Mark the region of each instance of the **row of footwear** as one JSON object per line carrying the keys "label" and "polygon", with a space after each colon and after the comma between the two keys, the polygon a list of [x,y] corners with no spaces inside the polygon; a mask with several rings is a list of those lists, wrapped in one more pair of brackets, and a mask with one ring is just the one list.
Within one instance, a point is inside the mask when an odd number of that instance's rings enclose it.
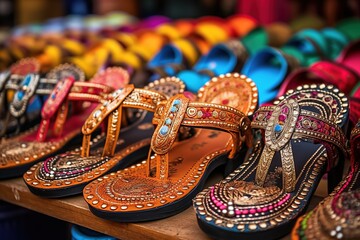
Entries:
{"label": "row of footwear", "polygon": [[[334,61],[318,61],[307,68],[294,69],[300,64],[297,56],[272,48],[265,48],[250,56],[241,42],[233,41],[216,45],[194,65],[193,70],[183,70],[177,66],[178,55],[171,55],[175,45],[166,45],[149,63],[139,85],[131,73],[120,67],[108,67],[89,78],[81,64],[63,64],[51,69],[46,75],[40,75],[41,63],[35,58],[22,59],[0,74],[0,126],[2,139],[0,143],[0,179],[22,177],[32,193],[47,198],[59,198],[82,194],[92,213],[99,217],[120,222],[140,222],[165,218],[176,214],[193,205],[200,228],[210,236],[217,239],[276,239],[291,232],[294,239],[355,239],[359,237],[359,179],[358,141],[360,136],[358,83],[360,42],[353,41],[338,53]],[[317,186],[326,172],[330,195],[313,210],[303,216]],[[219,166],[223,168],[225,178],[213,186],[203,189],[206,181]],[[161,52],[170,51],[171,60],[165,62]],[[348,159],[350,167],[343,178],[343,166]],[[239,64],[245,65],[240,73],[229,73],[240,71]],[[202,80],[195,71],[206,76]]]}
{"label": "row of footwear", "polygon": [[[92,212],[99,217],[122,222],[133,222],[155,220],[173,215],[187,208],[193,200],[200,227],[211,236],[217,238],[240,238],[249,239],[262,236],[275,239],[289,232],[293,223],[306,208],[323,173],[329,170],[329,189],[335,189],[331,196],[341,197],[340,193],[358,188],[358,162],[356,158],[360,124],[356,125],[352,133],[351,168],[346,178],[337,186],[340,180],[344,161],[349,155],[346,143],[346,129],[348,125],[349,103],[344,93],[332,85],[306,85],[288,91],[271,106],[257,107],[258,92],[255,84],[247,77],[235,73],[213,78],[199,92],[197,98],[189,93],[183,94],[184,84],[178,79],[169,77],[150,84],[148,88],[139,89],[130,84],[113,92],[96,81],[100,77],[96,77],[85,87],[104,93],[104,97],[77,90],[82,87],[72,76],[61,80],[44,105],[41,123],[37,130],[26,132],[15,138],[6,140],[1,144],[2,160],[1,178],[12,177],[26,171],[23,176],[25,183],[34,194],[51,198],[69,196],[83,192],[84,198]],[[79,127],[75,119],[68,118],[65,123],[62,114],[70,101],[93,101],[96,97],[97,106],[88,106],[81,114],[89,115],[82,127],[82,147],[77,149],[46,158],[58,151],[78,135],[74,133]],[[224,165],[227,177],[219,183],[201,192],[210,173],[220,165]],[[354,226],[345,221],[338,222],[334,217],[338,236],[352,230]],[[106,134],[94,135],[101,123],[106,120]],[[357,200],[347,198],[349,209]],[[356,211],[344,214],[355,217],[352,221],[356,221]],[[42,158],[47,159],[43,162],[30,166]],[[115,71],[109,68],[103,76]],[[55,136],[59,131],[63,133],[60,138]],[[309,230],[310,234],[319,233]],[[151,122],[156,126],[154,131]]]}

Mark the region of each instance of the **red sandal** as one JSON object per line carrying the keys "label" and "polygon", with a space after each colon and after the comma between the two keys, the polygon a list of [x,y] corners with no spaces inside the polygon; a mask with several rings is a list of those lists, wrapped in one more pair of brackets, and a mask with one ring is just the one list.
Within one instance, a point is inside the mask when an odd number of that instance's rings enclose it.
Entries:
{"label": "red sandal", "polygon": [[360,161],[360,121],[358,121],[351,133],[350,140],[351,148],[350,169],[344,180],[337,186],[333,192],[318,205],[315,209],[299,218],[293,229],[291,236],[293,240],[318,239],[330,240],[333,239],[360,239],[360,210],[359,206],[360,198],[360,173],[359,169]]}

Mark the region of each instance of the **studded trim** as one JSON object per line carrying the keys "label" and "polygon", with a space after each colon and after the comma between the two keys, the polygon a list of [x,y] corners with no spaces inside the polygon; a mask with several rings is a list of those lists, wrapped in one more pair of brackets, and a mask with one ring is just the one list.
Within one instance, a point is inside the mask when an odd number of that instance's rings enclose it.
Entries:
{"label": "studded trim", "polygon": [[[345,142],[342,131],[335,124],[343,125],[347,118],[348,110],[348,102],[344,94],[332,86],[320,85],[305,85],[289,91],[285,95],[275,102],[276,106],[272,107],[262,107],[255,113],[252,128],[258,128],[264,139],[257,140],[252,153],[244,163],[224,180],[198,194],[194,201],[194,205],[199,221],[212,227],[221,229],[224,233],[238,234],[238,238],[253,233],[260,234],[276,234],[276,227],[283,226],[298,216],[299,212],[303,211],[307,203],[314,184],[321,176],[327,165],[331,164],[332,158],[340,156],[336,150],[329,152],[328,148],[332,149],[336,146],[341,150],[346,152]],[[298,144],[309,144],[314,139],[314,147],[301,169],[294,169],[291,163],[297,160],[292,158],[299,156],[291,154]],[[280,162],[273,163],[275,157],[272,151],[279,150],[282,159],[276,158]],[[263,171],[259,175],[256,183],[256,171]],[[314,111],[306,110],[310,105]],[[263,166],[258,165],[262,160]],[[262,174],[266,175],[265,182]],[[283,177],[282,185],[279,180]],[[318,129],[318,123],[322,126]],[[271,166],[269,171],[269,161]]]}
{"label": "studded trim", "polygon": [[21,84],[20,88],[15,94],[13,101],[10,103],[9,110],[12,116],[17,117],[18,117],[22,116],[25,112],[27,108],[29,101],[34,95],[36,93],[36,89],[39,83],[39,75],[34,74],[30,74],[25,77],[25,78]]}
{"label": "studded trim", "polygon": [[86,157],[89,156],[90,150],[90,144],[91,134],[108,116],[108,125],[106,141],[103,156],[113,156],[115,149],[115,144],[118,138],[118,134],[120,130],[121,117],[122,107],[128,107],[137,108],[149,111],[154,111],[157,103],[167,98],[162,94],[154,91],[142,89],[135,89],[133,85],[129,85],[125,87],[117,90],[108,97],[109,99],[95,109],[86,121],[82,129],[83,134],[82,153],[82,157]]}
{"label": "studded trim", "polygon": [[[6,141],[0,148],[0,153],[2,157],[2,164],[0,168],[4,172],[11,168],[21,168],[53,154],[64,146],[79,133],[77,130],[72,130],[62,135],[62,126],[64,126],[68,110],[68,104],[73,101],[78,101],[103,102],[103,97],[101,96],[107,94],[114,89],[99,83],[74,82],[74,79],[67,81],[69,79],[64,79],[53,92],[52,96],[47,99],[46,108],[44,111],[44,117],[39,128],[37,130],[37,135],[35,136],[34,132],[30,132],[12,140]],[[24,82],[26,94],[27,98],[36,91],[35,83],[29,79],[29,81]],[[51,116],[55,116],[56,112],[56,118],[54,122],[54,126],[55,130],[52,132],[53,140],[49,141],[45,141],[47,136],[47,131],[51,122],[50,121]],[[32,138],[36,137],[39,141],[29,142],[28,137]],[[31,148],[20,148],[21,144],[31,145]],[[38,75],[32,75],[36,77],[38,84],[39,82]],[[66,88],[63,92],[61,91],[63,87]],[[54,138],[59,135],[61,137]],[[16,147],[18,150],[14,151]]]}
{"label": "studded trim", "polygon": [[350,170],[344,179],[334,190],[330,195],[326,198],[314,209],[305,215],[299,218],[293,229],[292,234],[292,239],[313,239],[313,238],[330,240],[341,239],[358,239],[360,236],[359,226],[360,228],[360,211],[359,207],[360,195],[358,188],[360,185],[360,180],[359,161],[358,156],[360,151],[358,145],[360,137],[360,120],[352,130],[350,138],[351,144],[351,151]]}
{"label": "studded trim", "polygon": [[[249,111],[255,108],[257,101],[257,88],[251,80],[238,74],[229,74],[212,79],[201,91],[201,95],[206,102],[193,102],[181,95],[169,99],[160,103],[155,111],[153,123],[158,125],[151,144],[156,145],[158,140],[164,143],[160,144],[169,151],[164,152],[162,148],[155,146],[150,152],[146,161],[117,172],[106,175],[88,184],[84,189],[84,197],[91,208],[117,216],[122,219],[122,214],[134,214],[140,217],[143,211],[152,211],[156,212],[160,209],[171,208],[172,203],[180,201],[197,187],[208,168],[217,158],[227,156],[232,148],[236,148],[237,143],[244,142],[245,137],[239,137],[250,131],[250,121],[243,121],[248,113],[241,114],[242,109]],[[179,126],[209,128],[227,132],[234,132],[234,145],[230,137],[229,142],[222,140],[218,149],[208,149],[204,152],[202,142],[207,140],[200,137],[203,131],[208,141],[212,141],[220,134],[224,137],[222,133],[201,129],[192,137],[187,140],[171,143],[174,139],[167,134],[180,130]],[[194,145],[190,144],[189,149],[185,146],[182,152],[177,146],[188,141],[195,141]],[[197,151],[198,148],[202,148],[200,156],[191,158],[190,151]],[[182,165],[185,160],[182,155],[190,157],[182,169]],[[175,122],[175,116],[179,118],[179,122]],[[236,127],[232,124],[238,123]]]}
{"label": "studded trim", "polygon": [[[103,122],[107,117],[112,124],[108,124],[107,132],[93,137],[89,143],[89,156],[81,156],[83,149],[79,148],[67,153],[58,155],[54,157],[49,158],[45,161],[34,166],[27,172],[23,176],[26,183],[32,188],[41,189],[41,191],[60,191],[75,187],[92,181],[108,172],[120,163],[120,161],[124,161],[127,156],[150,145],[150,139],[148,138],[139,141],[123,149],[119,150],[111,157],[111,151],[115,145],[122,144],[123,139],[117,139],[120,133],[121,111],[120,106],[128,108],[138,108],[139,112],[135,114],[140,119],[145,117],[146,111],[154,111],[156,104],[162,100],[166,99],[165,95],[161,94],[161,90],[166,90],[165,94],[172,94],[176,91],[182,92],[186,86],[177,78],[167,78],[158,80],[151,84],[145,89],[138,89],[131,86],[131,92],[123,96],[125,88],[119,91],[114,92],[106,96],[106,101],[99,105],[101,113],[94,110],[89,119],[100,118]],[[105,148],[99,148],[90,150],[90,146],[97,144],[105,138],[111,136],[112,144],[105,143],[108,147],[105,153]],[[137,127],[144,130],[153,126],[148,122]],[[113,111],[105,117],[102,114],[111,109],[102,109],[112,105]],[[159,89],[160,93],[153,90]],[[122,101],[118,101],[121,97]]]}

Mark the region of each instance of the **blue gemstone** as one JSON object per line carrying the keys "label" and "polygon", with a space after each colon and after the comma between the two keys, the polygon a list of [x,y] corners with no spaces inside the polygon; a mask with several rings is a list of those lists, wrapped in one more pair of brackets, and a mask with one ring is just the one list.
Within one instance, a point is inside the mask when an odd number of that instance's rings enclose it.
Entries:
{"label": "blue gemstone", "polygon": [[24,96],[24,92],[20,91],[17,93],[17,98],[20,100],[22,100]]}
{"label": "blue gemstone", "polygon": [[56,98],[56,94],[54,93],[52,93],[51,98],[54,99]]}
{"label": "blue gemstone", "polygon": [[170,125],[172,121],[170,120],[172,119],[168,118],[165,120],[165,124],[168,125]]}
{"label": "blue gemstone", "polygon": [[30,82],[32,78],[32,76],[33,75],[30,74],[26,75],[26,76],[23,81],[22,84],[23,85],[28,85]]}
{"label": "blue gemstone", "polygon": [[161,127],[160,130],[160,134],[162,135],[166,135],[167,134],[169,129],[168,126],[165,125]]}
{"label": "blue gemstone", "polygon": [[281,132],[283,128],[281,125],[277,124],[277,126],[276,124],[274,128],[275,132]]}
{"label": "blue gemstone", "polygon": [[180,104],[182,102],[178,99],[176,99],[175,101],[174,99],[173,105],[175,106]]}
{"label": "blue gemstone", "polygon": [[178,108],[177,110],[177,107],[173,106],[173,108],[172,106],[170,110],[172,113],[177,112]]}

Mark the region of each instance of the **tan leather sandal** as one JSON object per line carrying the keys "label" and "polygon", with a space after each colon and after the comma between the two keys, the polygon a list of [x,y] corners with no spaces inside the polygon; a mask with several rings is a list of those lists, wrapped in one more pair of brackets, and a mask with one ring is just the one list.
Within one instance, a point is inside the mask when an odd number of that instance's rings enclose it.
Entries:
{"label": "tan leather sandal", "polygon": [[[147,160],[120,171],[106,175],[92,182],[85,187],[83,193],[91,211],[96,215],[100,217],[122,222],[135,222],[159,219],[173,215],[190,206],[192,198],[202,189],[205,181],[211,172],[220,165],[236,166],[241,160],[239,154],[245,141],[249,147],[251,143],[251,136],[250,121],[247,116],[252,114],[257,105],[257,89],[255,85],[250,79],[235,73],[214,78],[201,89],[198,94],[199,101],[194,102],[180,94],[160,103],[155,112],[153,123],[157,126],[151,140],[151,146]],[[179,133],[184,134],[184,132],[194,133],[194,135],[183,140],[177,140]]]}

